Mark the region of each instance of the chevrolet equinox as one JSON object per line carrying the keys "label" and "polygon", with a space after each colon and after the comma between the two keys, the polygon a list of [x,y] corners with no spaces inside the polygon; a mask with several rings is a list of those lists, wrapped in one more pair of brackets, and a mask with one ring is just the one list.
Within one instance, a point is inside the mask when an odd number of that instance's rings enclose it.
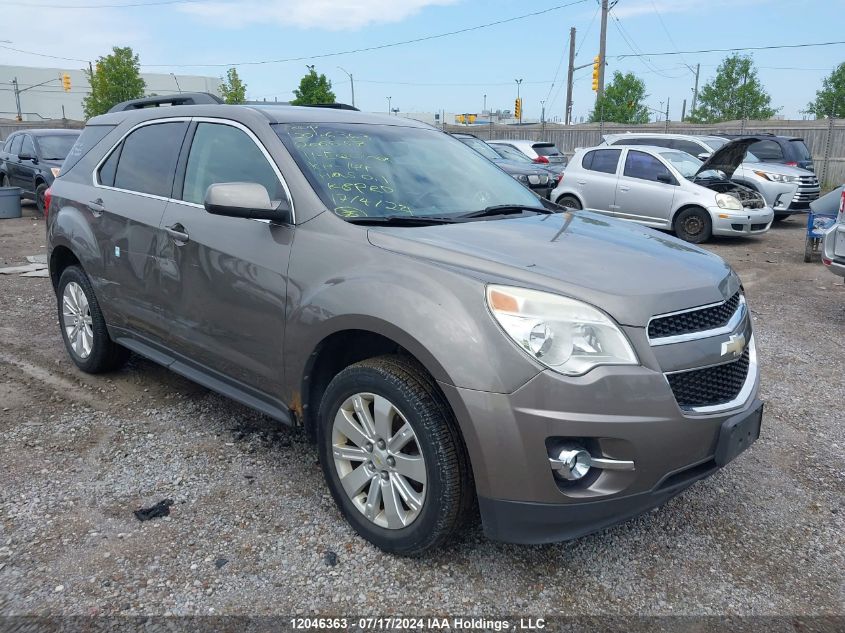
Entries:
{"label": "chevrolet equinox", "polygon": [[438,546],[479,510],[485,533],[495,539],[526,544],[566,540],[606,527],[654,507],[728,463],[758,437],[762,415],[754,337],[741,281],[723,259],[668,235],[586,211],[565,210],[541,199],[461,142],[423,123],[343,109],[220,105],[198,96],[166,109],[132,101],[90,120],[49,193],[47,226],[50,271],[57,298],[60,330],[70,357],[81,370],[94,373],[117,369],[132,351],[284,423],[302,426],[316,443],[324,478],[340,511],[359,534],[386,551],[410,555]]}

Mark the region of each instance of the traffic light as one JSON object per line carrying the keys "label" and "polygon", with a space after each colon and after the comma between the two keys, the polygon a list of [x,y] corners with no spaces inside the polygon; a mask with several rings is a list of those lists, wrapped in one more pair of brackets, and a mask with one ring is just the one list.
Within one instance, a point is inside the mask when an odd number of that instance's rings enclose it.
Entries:
{"label": "traffic light", "polygon": [[598,92],[599,82],[600,62],[600,58],[597,54],[594,59],[593,69],[592,76],[592,90]]}
{"label": "traffic light", "polygon": [[62,87],[65,92],[69,92],[71,89],[71,76],[67,73],[63,73],[61,76]]}
{"label": "traffic light", "polygon": [[515,101],[514,117],[517,119],[521,119],[522,103],[522,99],[518,97]]}

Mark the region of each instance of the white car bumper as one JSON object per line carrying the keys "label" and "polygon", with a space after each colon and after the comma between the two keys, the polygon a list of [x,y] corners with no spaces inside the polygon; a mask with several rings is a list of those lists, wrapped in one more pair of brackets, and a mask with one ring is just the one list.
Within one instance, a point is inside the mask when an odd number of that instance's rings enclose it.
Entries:
{"label": "white car bumper", "polygon": [[760,209],[745,209],[741,211],[728,211],[719,207],[708,207],[712,222],[712,231],[713,235],[728,236],[755,235],[764,233],[768,231],[774,218],[774,211],[767,206]]}

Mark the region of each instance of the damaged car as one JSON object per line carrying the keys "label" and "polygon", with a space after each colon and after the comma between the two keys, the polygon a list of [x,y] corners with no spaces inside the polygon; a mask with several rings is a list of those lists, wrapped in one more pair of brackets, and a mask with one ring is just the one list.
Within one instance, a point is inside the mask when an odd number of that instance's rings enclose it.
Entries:
{"label": "damaged car", "polygon": [[577,150],[563,177],[550,198],[561,206],[578,209],[588,208],[607,215],[661,229],[672,230],[683,240],[693,243],[703,243],[713,235],[728,236],[745,236],[762,234],[769,230],[775,214],[760,194],[730,179],[745,157],[748,146],[756,139],[740,139],[726,144],[703,161],[683,151],[663,147],[642,145],[603,147]]}

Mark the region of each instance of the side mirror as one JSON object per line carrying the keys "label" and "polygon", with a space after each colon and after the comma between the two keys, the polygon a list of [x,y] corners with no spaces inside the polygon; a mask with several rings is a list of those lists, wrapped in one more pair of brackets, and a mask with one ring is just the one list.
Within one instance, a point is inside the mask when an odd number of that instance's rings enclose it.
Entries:
{"label": "side mirror", "polygon": [[267,189],[262,185],[256,183],[236,182],[211,184],[208,188],[204,200],[204,206],[207,212],[217,215],[231,217],[267,220],[281,224],[291,223],[291,209],[288,199],[275,204],[271,201]]}
{"label": "side mirror", "polygon": [[656,177],[656,181],[666,184],[673,184],[673,180],[672,176],[666,173],[659,173]]}
{"label": "side mirror", "polygon": [[37,163],[38,161],[37,157],[31,154],[27,153],[19,153],[18,157],[21,161],[25,161],[26,160],[34,162],[32,163]]}

